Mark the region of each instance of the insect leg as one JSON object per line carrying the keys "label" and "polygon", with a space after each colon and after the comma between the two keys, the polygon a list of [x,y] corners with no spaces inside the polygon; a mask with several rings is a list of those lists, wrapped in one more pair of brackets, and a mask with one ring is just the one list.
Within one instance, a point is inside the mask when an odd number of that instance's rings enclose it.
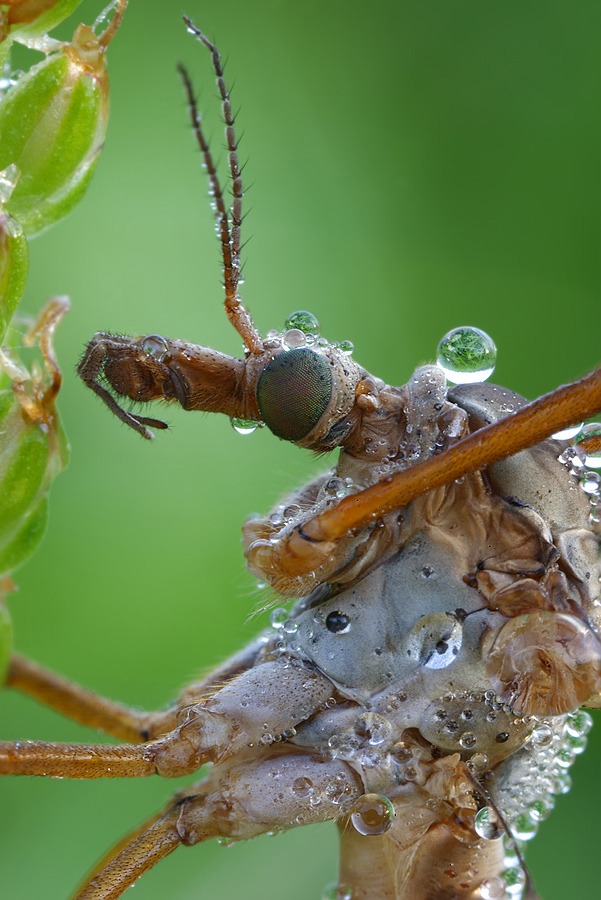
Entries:
{"label": "insect leg", "polygon": [[143,742],[170,731],[175,727],[174,710],[152,713],[139,711],[102,697],[50,671],[18,654],[13,654],[7,677],[7,685],[28,695],[74,720],[125,741],[134,743]]}
{"label": "insect leg", "polygon": [[296,753],[242,763],[232,768],[222,778],[217,789],[196,794],[190,793],[170,807],[165,814],[124,848],[80,890],[74,900],[115,900],[141,875],[180,845],[192,845],[213,838],[249,839],[265,832],[334,819],[348,811],[350,805],[364,793],[364,788],[358,775],[345,763],[336,759],[324,761],[312,754]]}
{"label": "insect leg", "polygon": [[304,664],[286,665],[279,662],[266,662],[247,671],[233,679],[206,699],[184,704],[177,715],[178,726],[170,733],[156,740],[137,745],[112,746],[108,745],[47,743],[35,741],[15,742],[0,742],[0,774],[57,776],[75,778],[118,777],[145,777],[156,773],[166,777],[177,777],[194,772],[206,762],[216,762],[233,757],[249,744],[256,745],[270,742],[265,735],[282,735],[313,714],[331,696],[332,684],[325,676]]}
{"label": "insect leg", "polygon": [[120,839],[97,861],[92,870],[88,872],[85,878],[78,886],[73,896],[77,897],[93,882],[98,874],[110,864],[112,860],[116,857],[140,836],[147,831],[176,804],[192,793],[196,794],[204,790],[210,789],[213,780],[211,772],[208,777],[192,785],[187,785],[170,798],[168,802],[156,813],[146,819],[135,828]]}
{"label": "insect leg", "polygon": [[177,805],[163,815],[146,830],[125,846],[101,871],[86,882],[72,900],[116,900],[144,874],[181,845],[181,839],[177,829],[178,815]]}
{"label": "insect leg", "polygon": [[357,529],[433,490],[530,447],[550,437],[559,430],[589,417],[601,409],[601,368],[576,382],[561,387],[497,422],[480,429],[459,441],[441,454],[433,456],[360,492],[344,498],[334,507],[308,521],[293,531],[280,544],[279,553],[287,558],[290,571],[297,575],[315,568],[316,560],[331,553],[332,544],[353,529]]}
{"label": "insect leg", "polygon": [[[5,685],[35,698],[39,702],[80,723],[128,742],[135,743],[147,741],[172,731],[176,726],[175,716],[177,705],[160,712],[140,711],[100,696],[20,655],[15,653],[11,659]],[[253,666],[263,642],[257,639],[203,678],[186,687],[179,697],[179,706],[238,675]]]}
{"label": "insect leg", "polygon": [[16,742],[0,742],[0,775],[37,775],[74,778],[120,777],[144,777],[155,774],[157,770],[155,760],[157,751],[163,747],[159,741],[144,744],[115,746],[111,745],[49,743],[38,741]]}

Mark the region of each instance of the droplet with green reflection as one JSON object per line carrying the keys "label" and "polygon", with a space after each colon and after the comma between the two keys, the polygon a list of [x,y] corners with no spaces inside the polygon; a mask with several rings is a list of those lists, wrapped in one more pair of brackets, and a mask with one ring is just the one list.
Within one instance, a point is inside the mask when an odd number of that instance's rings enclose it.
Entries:
{"label": "droplet with green reflection", "polygon": [[320,324],[315,315],[308,311],[304,310],[300,310],[293,313],[285,320],[285,329],[297,329],[306,334],[320,335]]}
{"label": "droplet with green reflection", "polygon": [[442,339],[438,346],[436,362],[442,369],[449,381],[455,384],[475,383],[485,381],[493,373],[496,362],[497,352],[496,347],[491,337],[483,331],[477,328],[469,326],[462,326],[449,331]]}

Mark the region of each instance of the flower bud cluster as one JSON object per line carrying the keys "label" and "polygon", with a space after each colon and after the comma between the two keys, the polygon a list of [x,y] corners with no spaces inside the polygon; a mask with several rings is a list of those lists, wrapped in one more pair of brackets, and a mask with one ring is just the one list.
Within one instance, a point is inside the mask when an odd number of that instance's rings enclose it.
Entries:
{"label": "flower bud cluster", "polygon": [[[128,0],[112,0],[112,17],[106,27],[98,19],[97,30],[81,23],[75,28],[72,41],[58,42],[45,34],[75,10],[82,0],[1,0],[0,5],[0,68],[4,67],[4,93],[0,99],[0,684],[4,679],[10,659],[12,631],[4,596],[13,588],[10,576],[35,550],[46,528],[49,486],[68,461],[68,445],[54,405],[62,378],[51,346],[54,330],[68,308],[67,298],[52,298],[24,337],[10,327],[26,287],[29,260],[27,239],[37,235],[63,218],[81,199],[90,181],[104,142],[108,118],[108,81],[105,52],[120,23]],[[43,59],[19,77],[10,75],[9,52],[14,40],[46,54]],[[42,364],[34,363],[29,372],[9,344],[17,342],[39,347]]]}

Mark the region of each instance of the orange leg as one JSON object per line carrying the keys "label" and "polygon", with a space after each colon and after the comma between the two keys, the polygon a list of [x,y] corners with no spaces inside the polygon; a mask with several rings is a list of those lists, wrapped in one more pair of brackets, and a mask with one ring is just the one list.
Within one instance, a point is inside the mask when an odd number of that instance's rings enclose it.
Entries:
{"label": "orange leg", "polygon": [[101,872],[86,883],[73,900],[115,900],[140,877],[166,856],[175,850],[182,842],[177,827],[179,813],[178,806],[174,806],[117,854]]}
{"label": "orange leg", "polygon": [[338,505],[309,521],[290,540],[289,551],[294,554],[296,544],[305,540],[311,542],[334,541],[353,529],[360,528],[387,513],[436,488],[532,446],[564,428],[582,421],[601,410],[601,368],[574,383],[561,387],[499,421],[478,430],[451,447],[443,454],[435,456],[365,490],[341,500]]}
{"label": "orange leg", "polygon": [[7,679],[7,685],[24,693],[78,722],[128,742],[135,743],[143,742],[172,730],[175,726],[174,710],[157,713],[138,711],[101,697],[17,654],[11,658]]}
{"label": "orange leg", "polygon": [[[108,745],[48,743],[36,741],[14,742],[0,742],[0,774],[29,775],[81,778],[114,777],[142,777],[157,774],[167,777],[177,777],[194,772],[207,762],[215,762],[231,758],[248,745],[259,745],[265,730],[280,736],[305,719],[330,698],[333,684],[320,673],[301,665],[286,666],[274,661],[263,663],[233,678],[208,698],[186,704],[181,708],[176,729],[161,738],[141,744],[118,746]],[[248,697],[255,697],[253,707],[248,704]]]}
{"label": "orange leg", "polygon": [[[233,839],[247,839],[274,829],[292,827],[301,821],[306,824],[334,819],[348,811],[350,805],[363,794],[364,788],[357,774],[345,763],[339,760],[321,760],[313,754],[295,753],[271,758],[254,760],[234,767],[220,777],[217,767],[213,770],[215,789],[207,791],[208,781],[192,786],[159,818],[112,857],[101,871],[95,870],[92,877],[84,884],[73,900],[115,900],[142,875],[181,844],[189,846],[220,836]],[[311,803],[311,795],[306,786],[320,798],[319,804]],[[306,790],[305,797],[298,795],[301,789]]]}
{"label": "orange leg", "polygon": [[157,769],[154,761],[158,742],[142,745],[126,745],[120,746],[84,744],[62,744],[37,741],[0,742],[0,775],[40,775],[56,777],[85,778],[110,777],[142,777],[156,774]]}

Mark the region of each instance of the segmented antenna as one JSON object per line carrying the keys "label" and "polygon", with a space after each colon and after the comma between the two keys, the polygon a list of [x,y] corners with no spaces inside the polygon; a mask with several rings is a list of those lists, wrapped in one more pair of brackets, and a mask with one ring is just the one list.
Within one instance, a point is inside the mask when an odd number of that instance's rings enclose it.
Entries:
{"label": "segmented antenna", "polygon": [[247,349],[254,354],[261,354],[263,350],[262,338],[246,309],[242,306],[238,290],[240,274],[240,235],[242,216],[242,203],[243,189],[237,151],[237,143],[234,130],[235,118],[232,112],[229,92],[225,84],[219,51],[193,23],[184,15],[183,19],[189,31],[210,51],[222,103],[233,197],[231,209],[227,210],[221,185],[208,143],[204,135],[193,89],[187,70],[181,63],[178,67],[185,88],[193,130],[207,170],[211,195],[213,196],[222,249],[226,312],[230,321],[241,336]]}

